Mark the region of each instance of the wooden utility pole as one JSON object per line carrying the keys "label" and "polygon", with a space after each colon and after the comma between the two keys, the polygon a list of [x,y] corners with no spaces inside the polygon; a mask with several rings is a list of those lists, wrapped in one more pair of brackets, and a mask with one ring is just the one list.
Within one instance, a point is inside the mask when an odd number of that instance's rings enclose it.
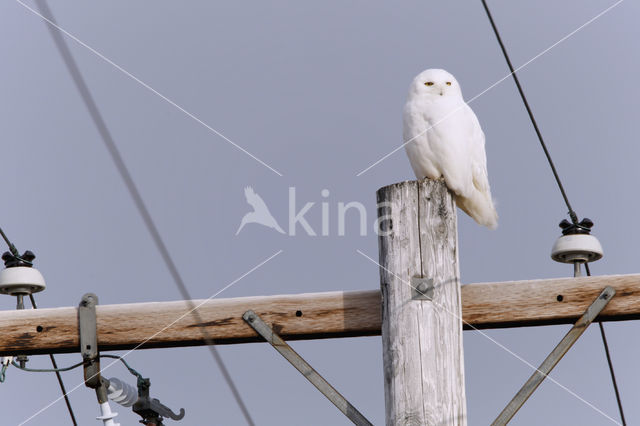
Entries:
{"label": "wooden utility pole", "polygon": [[404,182],[381,188],[377,193],[380,228],[379,244],[382,299],[382,334],[386,414],[386,425],[466,425],[466,408],[462,340],[462,320],[457,244],[457,219],[454,200],[442,181],[423,180]]}

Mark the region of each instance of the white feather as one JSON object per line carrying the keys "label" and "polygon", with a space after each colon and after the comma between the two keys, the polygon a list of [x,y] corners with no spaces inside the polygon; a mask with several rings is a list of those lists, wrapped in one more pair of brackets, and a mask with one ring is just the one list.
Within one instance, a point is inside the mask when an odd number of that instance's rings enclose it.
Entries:
{"label": "white feather", "polygon": [[459,84],[450,73],[439,69],[429,69],[418,75],[411,85],[403,116],[403,134],[407,155],[417,178],[444,179],[449,189],[455,194],[457,205],[477,222],[492,229],[496,228],[498,217],[491,195],[486,164],[485,137],[478,120],[471,108],[464,102]]}

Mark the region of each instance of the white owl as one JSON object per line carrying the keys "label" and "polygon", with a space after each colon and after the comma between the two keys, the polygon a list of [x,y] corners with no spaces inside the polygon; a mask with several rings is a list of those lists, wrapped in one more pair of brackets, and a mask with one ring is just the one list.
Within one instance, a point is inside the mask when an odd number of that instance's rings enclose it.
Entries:
{"label": "white owl", "polygon": [[485,137],[478,120],[471,108],[464,102],[459,84],[451,74],[442,69],[430,69],[422,72],[412,81],[403,114],[403,134],[407,155],[417,178],[444,179],[447,186],[455,195],[457,205],[477,222],[492,229],[497,227],[498,216],[491,195],[486,164]]}

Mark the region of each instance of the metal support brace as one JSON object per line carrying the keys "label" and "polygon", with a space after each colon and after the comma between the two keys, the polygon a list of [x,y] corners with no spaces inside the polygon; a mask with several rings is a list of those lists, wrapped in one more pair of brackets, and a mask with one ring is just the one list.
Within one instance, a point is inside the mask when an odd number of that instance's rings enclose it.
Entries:
{"label": "metal support brace", "polygon": [[372,426],[372,424],[334,388],[321,376],[252,310],[248,310],[243,315],[243,319],[259,334],[269,343],[306,378],[340,410],[344,414],[356,425],[361,426]]}
{"label": "metal support brace", "polygon": [[562,358],[614,296],[616,292],[614,288],[607,286],[600,294],[594,302],[590,305],[582,316],[549,355],[500,414],[492,424],[492,426],[502,426],[508,423]]}

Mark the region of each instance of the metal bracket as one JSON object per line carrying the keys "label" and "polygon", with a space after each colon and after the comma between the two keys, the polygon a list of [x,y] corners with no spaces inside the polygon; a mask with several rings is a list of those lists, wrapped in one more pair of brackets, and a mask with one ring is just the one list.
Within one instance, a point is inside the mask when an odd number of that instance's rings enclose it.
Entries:
{"label": "metal bracket", "polygon": [[84,363],[84,371],[85,383],[88,387],[95,388],[100,385],[100,369],[97,340],[97,326],[96,311],[95,307],[98,303],[98,299],[96,295],[90,293],[83,296],[78,308],[78,322],[79,332],[80,350]]}
{"label": "metal bracket", "polygon": [[614,288],[607,286],[587,309],[581,317],[549,355],[500,414],[492,424],[492,426],[502,426],[508,423],[562,358],[614,296],[616,292]]}
{"label": "metal bracket", "polygon": [[411,277],[411,284],[412,300],[427,300],[431,301],[433,299],[435,286],[434,285],[434,281],[432,278],[420,277]]}
{"label": "metal bracket", "polygon": [[107,381],[101,377],[100,370],[100,362],[97,338],[97,329],[96,306],[98,303],[98,298],[95,294],[89,293],[83,296],[78,308],[78,319],[80,350],[83,359],[85,384],[89,388],[95,389],[99,403],[103,403],[108,401],[107,392]]}
{"label": "metal bracket", "polygon": [[299,355],[252,310],[248,310],[243,315],[243,320],[250,326],[269,343],[306,378],[324,395],[346,416],[356,425],[361,426],[372,426],[372,424],[351,404]]}
{"label": "metal bracket", "polygon": [[139,397],[133,406],[133,411],[144,419],[140,422],[145,424],[150,423],[158,426],[162,425],[163,417],[167,417],[173,420],[181,420],[185,414],[184,408],[181,408],[179,414],[175,414],[172,410],[164,405],[156,398],[149,398],[150,379],[138,378],[138,385],[137,383]]}

